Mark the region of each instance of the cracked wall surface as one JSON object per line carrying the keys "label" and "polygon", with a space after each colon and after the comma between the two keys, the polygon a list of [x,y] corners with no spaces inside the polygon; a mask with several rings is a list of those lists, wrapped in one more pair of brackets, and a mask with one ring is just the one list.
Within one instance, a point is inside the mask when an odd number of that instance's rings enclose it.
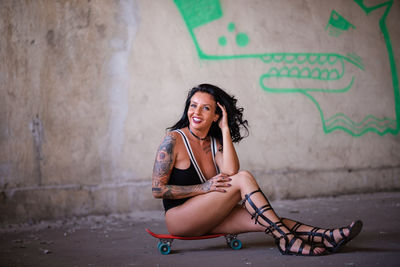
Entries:
{"label": "cracked wall surface", "polygon": [[[0,222],[9,222],[146,210],[161,209],[161,202],[151,197],[151,172],[156,150],[167,128],[176,122],[181,115],[187,91],[195,85],[206,82],[219,85],[238,98],[246,119],[250,121],[250,135],[236,146],[243,169],[252,171],[262,187],[272,199],[309,197],[400,189],[400,143],[397,107],[400,103],[398,88],[400,56],[400,1],[289,1],[234,1],[126,0],[44,1],[0,0],[0,141]],[[341,74],[327,78],[320,66],[318,77],[294,75],[301,67],[311,69],[317,58],[323,66],[322,58],[347,67],[340,93],[335,86],[340,82]],[[292,67],[293,61],[302,66]]]}

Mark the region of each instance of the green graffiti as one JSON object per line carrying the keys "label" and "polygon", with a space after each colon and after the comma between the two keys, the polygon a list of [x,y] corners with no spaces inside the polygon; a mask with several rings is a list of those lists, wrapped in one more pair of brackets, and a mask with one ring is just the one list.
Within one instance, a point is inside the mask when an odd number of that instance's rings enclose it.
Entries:
{"label": "green graffiti", "polygon": [[325,29],[329,30],[329,34],[332,36],[338,37],[340,35],[345,31],[347,31],[351,28],[355,29],[356,27],[353,25],[347,20],[337,12],[334,10],[332,10],[330,18],[327,25]]}
{"label": "green graffiti", "polygon": [[246,46],[249,42],[249,37],[244,33],[238,33],[236,36],[236,41],[237,45],[242,47]]}
{"label": "green graffiti", "polygon": [[228,24],[228,30],[229,32],[233,32],[235,29],[236,28],[234,23],[232,22]]}
{"label": "green graffiti", "polygon": [[188,28],[191,29],[201,26],[210,22],[218,19],[222,17],[222,11],[221,6],[218,0],[175,0],[176,5],[178,6]]}
{"label": "green graffiti", "polygon": [[[236,35],[236,44],[241,47],[246,47],[250,40],[247,34],[241,32]],[[225,36],[221,36],[220,38],[219,36],[218,42],[220,46],[226,46],[227,44],[227,39]],[[235,24],[231,22],[232,23],[229,23],[227,28],[229,32],[233,33],[234,32],[236,28]]]}
{"label": "green graffiti", "polygon": [[218,40],[219,45],[222,46],[226,46],[227,44],[227,40],[225,36],[221,36]]}
{"label": "green graffiti", "polygon": [[[322,86],[318,84],[314,87],[309,86],[290,88],[275,87],[271,81],[281,78],[289,78],[295,80],[327,82],[337,81],[343,79],[347,63],[363,71],[365,67],[361,57],[355,53],[349,53],[345,55],[337,53],[277,53],[216,55],[203,52],[195,34],[195,29],[223,17],[222,7],[219,0],[173,0],[182,16],[192,39],[200,59],[205,60],[219,60],[258,59],[270,67],[265,73],[260,76],[260,86],[264,91],[272,93],[296,93],[304,95],[314,103],[320,115],[324,132],[329,133],[339,130],[347,133],[352,136],[357,137],[361,136],[368,132],[373,132],[379,135],[391,134],[396,135],[400,132],[400,99],[399,84],[393,51],[386,23],[386,19],[394,0],[390,0],[375,6],[366,6],[363,0],[352,0],[367,14],[379,8],[387,8],[378,23],[385,42],[390,64],[395,107],[395,118],[378,118],[372,115],[366,115],[360,122],[355,122],[343,113],[338,113],[326,118],[320,104],[312,94],[317,92],[324,93],[345,94],[349,92],[356,81],[356,77],[352,76],[343,88],[331,88],[331,86]],[[338,37],[342,32],[357,28],[337,12],[333,10],[325,28],[329,35]],[[247,34],[240,32],[236,34],[236,45],[243,47],[249,44],[250,39]],[[224,35],[218,38],[219,46],[227,46],[228,40]],[[237,26],[231,21],[227,28],[229,33],[237,32]]]}

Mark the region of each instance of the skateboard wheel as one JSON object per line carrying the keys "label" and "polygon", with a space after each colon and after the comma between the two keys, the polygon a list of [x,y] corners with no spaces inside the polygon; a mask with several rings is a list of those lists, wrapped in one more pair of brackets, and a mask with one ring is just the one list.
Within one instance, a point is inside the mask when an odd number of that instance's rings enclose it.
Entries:
{"label": "skateboard wheel", "polygon": [[242,248],[242,243],[241,241],[237,239],[233,239],[229,244],[230,247],[235,250],[238,250]]}
{"label": "skateboard wheel", "polygon": [[158,248],[161,254],[166,255],[168,255],[170,253],[171,249],[170,245],[162,243],[161,241],[158,245]]}

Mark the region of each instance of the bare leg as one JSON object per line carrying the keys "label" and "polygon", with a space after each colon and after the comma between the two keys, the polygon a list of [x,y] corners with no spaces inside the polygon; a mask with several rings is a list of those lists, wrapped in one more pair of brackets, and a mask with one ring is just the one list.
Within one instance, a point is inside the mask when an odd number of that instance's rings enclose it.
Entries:
{"label": "bare leg", "polygon": [[258,224],[255,224],[250,215],[244,207],[238,204],[227,217],[217,226],[211,230],[211,233],[229,233],[236,234],[248,232],[264,232],[266,228]]}
{"label": "bare leg", "polygon": [[[236,233],[244,232],[265,230],[266,233],[271,233],[277,241],[277,245],[282,253],[296,253],[301,255],[316,254],[322,253],[325,249],[317,248],[313,248],[291,233],[289,229],[282,223],[272,208],[265,209],[264,206],[269,206],[269,202],[261,191],[258,191],[259,187],[253,176],[247,172],[241,172],[231,177],[231,186],[226,193],[213,192],[193,197],[182,205],[169,210],[166,214],[166,221],[168,229],[172,234],[179,235],[202,235],[211,232],[226,232],[234,229]],[[244,210],[238,210],[237,205],[240,199],[247,199],[246,208],[249,212],[256,213],[254,216],[245,215]],[[255,218],[257,224],[255,228],[252,218]],[[249,198],[253,204],[249,205]],[[248,218],[250,223],[245,223]]]}
{"label": "bare leg", "polygon": [[[258,188],[258,186],[254,179],[250,179],[242,172],[232,176],[231,187],[227,189],[227,193],[216,192],[212,192],[194,197],[185,202],[184,204],[169,210],[166,214],[166,221],[168,230],[171,234],[183,236],[192,236],[203,235],[214,231],[216,227],[223,223],[219,228],[219,232],[228,232],[232,229],[223,229],[224,225],[233,225],[237,224],[237,232],[246,232],[254,230],[254,221],[251,220],[251,216],[242,211],[241,214],[250,220],[246,223],[244,223],[245,220],[235,212],[237,206],[242,197],[241,190],[249,191]],[[232,221],[228,224],[229,216]],[[257,229],[262,231],[262,228]]]}

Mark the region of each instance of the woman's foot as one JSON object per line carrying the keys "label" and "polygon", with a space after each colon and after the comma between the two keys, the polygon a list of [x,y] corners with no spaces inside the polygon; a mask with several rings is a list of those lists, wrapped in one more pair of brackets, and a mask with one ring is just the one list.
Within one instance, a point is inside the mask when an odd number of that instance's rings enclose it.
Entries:
{"label": "woman's foot", "polygon": [[298,236],[312,245],[323,245],[328,251],[332,252],[336,252],[348,242],[358,235],[362,228],[362,224],[361,220],[353,221],[349,226],[340,228],[332,229],[323,229],[316,227],[314,227],[291,220],[285,218],[284,221],[285,225],[294,233],[298,235]]}
{"label": "woman's foot", "polygon": [[288,234],[287,233],[286,238],[282,237],[276,239],[276,244],[283,255],[288,255],[309,256],[313,256],[322,255],[326,253],[326,249],[322,247],[317,247],[311,246],[305,242],[305,241],[300,238],[297,237],[292,234]]}
{"label": "woman's foot", "polygon": [[278,247],[280,251],[283,255],[313,256],[325,254],[326,250],[324,247],[320,247],[312,246],[308,244],[303,240],[291,232],[280,222],[277,223],[274,223],[274,226],[270,226],[266,233],[271,233],[274,238],[275,238],[275,242]]}
{"label": "woman's foot", "polygon": [[350,225],[346,227],[327,230],[324,231],[324,234],[323,243],[329,252],[336,252],[347,243],[350,241],[359,234],[363,226],[362,221],[358,220],[357,221],[353,221]]}

